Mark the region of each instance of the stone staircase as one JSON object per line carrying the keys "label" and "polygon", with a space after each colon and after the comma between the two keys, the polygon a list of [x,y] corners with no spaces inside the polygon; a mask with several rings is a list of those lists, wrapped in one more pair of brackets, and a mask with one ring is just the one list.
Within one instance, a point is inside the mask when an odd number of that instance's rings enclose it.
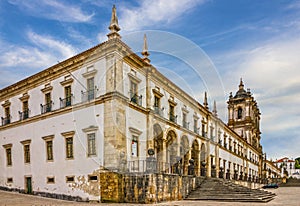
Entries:
{"label": "stone staircase", "polygon": [[264,190],[256,189],[252,189],[239,185],[235,184],[228,180],[221,179],[215,178],[206,178],[201,185],[189,194],[185,199],[188,200],[213,200],[217,201],[236,202],[268,202],[274,199],[275,194]]}

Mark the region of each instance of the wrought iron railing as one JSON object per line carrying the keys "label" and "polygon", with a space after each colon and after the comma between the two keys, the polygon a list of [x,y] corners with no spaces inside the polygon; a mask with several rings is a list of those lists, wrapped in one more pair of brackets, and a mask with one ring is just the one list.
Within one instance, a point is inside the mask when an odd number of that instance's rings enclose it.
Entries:
{"label": "wrought iron railing", "polygon": [[53,103],[51,100],[49,103],[42,105],[41,103],[40,107],[41,105],[41,114],[47,113],[52,111],[52,107]]}
{"label": "wrought iron railing", "polygon": [[159,114],[157,115],[163,116],[163,109],[158,107],[159,106],[154,106],[154,113]]}
{"label": "wrought iron railing", "polygon": [[187,129],[189,129],[189,122],[183,121],[183,127]]}
{"label": "wrought iron railing", "polygon": [[6,117],[1,117],[2,121],[2,126],[6,125],[11,123],[11,116],[10,115]]}
{"label": "wrought iron railing", "polygon": [[173,115],[175,114],[170,113],[169,116],[169,120],[175,123],[177,123],[177,116]]}
{"label": "wrought iron railing", "polygon": [[142,104],[142,95],[138,95],[135,93],[130,93],[130,101],[136,104],[141,106]]}
{"label": "wrought iron railing", "polygon": [[61,98],[59,98],[60,100],[60,108],[63,108],[68,107],[72,105],[72,97],[74,96],[70,96],[63,99]]}
{"label": "wrought iron railing", "polygon": [[83,102],[91,101],[95,99],[95,89],[91,89],[93,90],[89,90],[85,92],[81,91],[82,97],[81,95],[82,99],[82,103]]}
{"label": "wrought iron railing", "polygon": [[26,110],[25,110],[22,112],[19,111],[19,117],[20,121],[23,120],[27,119],[28,117],[29,119],[29,109],[28,109]]}

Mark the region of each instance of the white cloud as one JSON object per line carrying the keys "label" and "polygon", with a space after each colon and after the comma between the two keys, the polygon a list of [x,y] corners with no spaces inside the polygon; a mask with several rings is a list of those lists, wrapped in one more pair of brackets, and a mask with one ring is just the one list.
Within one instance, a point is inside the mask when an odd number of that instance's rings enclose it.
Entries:
{"label": "white cloud", "polygon": [[184,14],[195,7],[195,6],[205,2],[207,0],[174,0],[170,1],[162,0],[141,0],[139,6],[140,7],[136,7],[126,8],[122,7],[117,11],[120,11],[120,24],[122,25],[122,29],[126,31],[131,31],[138,30],[144,28],[148,26],[152,26],[158,23],[170,23]]}
{"label": "white cloud", "polygon": [[9,0],[10,3],[15,5],[19,7],[22,11],[26,11],[29,14],[33,16],[37,16],[60,21],[65,22],[87,22],[91,21],[91,20],[94,15],[95,14],[87,14],[89,13],[83,11],[80,7],[73,5],[69,4],[65,4],[60,1],[54,0],[33,0],[29,1],[17,0]]}
{"label": "white cloud", "polygon": [[22,77],[30,75],[36,72],[41,69],[44,69],[50,66],[55,64],[59,61],[66,59],[76,54],[76,50],[71,46],[64,42],[55,39],[49,36],[42,36],[31,31],[27,34],[29,41],[34,45],[30,46],[10,45],[4,42],[0,42],[0,52],[1,54],[0,59],[1,77],[5,77],[5,79],[0,79],[1,83],[0,86],[2,87],[17,81]]}

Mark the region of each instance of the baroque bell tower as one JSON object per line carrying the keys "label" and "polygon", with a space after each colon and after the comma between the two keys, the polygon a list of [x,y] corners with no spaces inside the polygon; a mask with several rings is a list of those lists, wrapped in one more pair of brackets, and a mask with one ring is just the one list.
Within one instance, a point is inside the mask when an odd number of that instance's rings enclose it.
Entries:
{"label": "baroque bell tower", "polygon": [[228,104],[228,126],[231,128],[251,145],[256,148],[259,148],[260,144],[260,133],[261,135],[260,128],[260,112],[257,103],[251,93],[249,89],[245,90],[243,82],[241,78],[238,90],[234,96],[230,93]]}

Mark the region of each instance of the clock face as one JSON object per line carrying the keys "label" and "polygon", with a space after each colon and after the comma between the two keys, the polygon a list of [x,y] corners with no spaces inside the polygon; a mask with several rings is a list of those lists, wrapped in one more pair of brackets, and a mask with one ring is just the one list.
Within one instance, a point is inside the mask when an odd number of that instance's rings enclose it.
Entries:
{"label": "clock face", "polygon": [[154,155],[155,152],[154,149],[148,149],[148,155],[150,155],[150,156]]}

